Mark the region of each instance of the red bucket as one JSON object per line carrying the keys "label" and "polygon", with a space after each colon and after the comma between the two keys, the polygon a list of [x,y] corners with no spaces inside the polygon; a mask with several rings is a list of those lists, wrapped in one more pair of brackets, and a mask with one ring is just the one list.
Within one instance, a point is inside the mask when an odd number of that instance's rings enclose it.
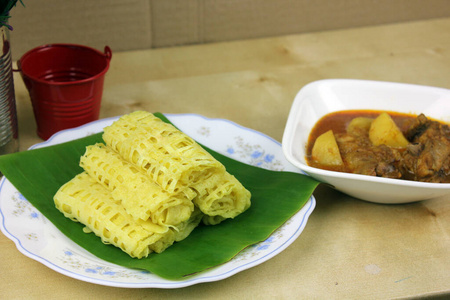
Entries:
{"label": "red bucket", "polygon": [[104,76],[107,72],[112,55],[111,49],[106,45],[103,53],[95,49],[81,45],[67,44],[50,44],[35,48],[24,54],[18,62],[18,67],[30,96],[37,125],[37,133],[42,139],[46,140],[53,134],[61,130],[76,127],[98,119],[99,115],[103,90]]}

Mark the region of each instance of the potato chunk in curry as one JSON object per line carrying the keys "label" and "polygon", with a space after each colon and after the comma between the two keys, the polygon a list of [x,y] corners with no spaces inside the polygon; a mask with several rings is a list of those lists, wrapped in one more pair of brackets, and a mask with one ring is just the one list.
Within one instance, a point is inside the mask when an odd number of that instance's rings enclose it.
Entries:
{"label": "potato chunk in curry", "polygon": [[314,145],[312,149],[312,159],[318,163],[327,166],[339,166],[343,165],[343,163],[337,143],[332,130],[329,130],[319,136],[316,140]]}
{"label": "potato chunk in curry", "polygon": [[372,123],[374,119],[373,118],[365,117],[357,117],[352,119],[347,127],[347,132],[350,134],[357,135],[366,134],[370,129]]}
{"label": "potato chunk in curry", "polygon": [[397,148],[403,148],[407,146],[409,142],[404,136],[393,120],[390,115],[385,112],[383,112],[371,123],[369,131],[369,138],[373,145],[378,146],[383,144],[390,147]]}

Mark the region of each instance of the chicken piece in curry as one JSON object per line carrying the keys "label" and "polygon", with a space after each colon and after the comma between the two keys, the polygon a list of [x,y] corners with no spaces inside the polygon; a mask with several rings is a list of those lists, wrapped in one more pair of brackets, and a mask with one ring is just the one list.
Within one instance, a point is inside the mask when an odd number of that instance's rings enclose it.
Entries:
{"label": "chicken piece in curry", "polygon": [[309,165],[318,168],[335,171],[398,179],[437,183],[450,183],[450,125],[428,118],[423,114],[415,115],[392,112],[355,110],[335,112],[325,116],[315,125],[309,137],[306,160]]}

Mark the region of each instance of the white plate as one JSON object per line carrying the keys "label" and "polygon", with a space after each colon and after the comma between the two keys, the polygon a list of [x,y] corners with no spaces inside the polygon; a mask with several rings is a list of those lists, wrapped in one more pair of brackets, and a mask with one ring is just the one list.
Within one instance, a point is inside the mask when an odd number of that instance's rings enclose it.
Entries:
{"label": "white plate", "polygon": [[[7,179],[3,178],[0,183],[0,228],[7,237],[14,241],[18,249],[25,255],[42,263],[52,269],[70,277],[84,281],[107,286],[134,288],[179,288],[200,283],[220,280],[262,263],[280,253],[294,241],[304,229],[308,218],[315,207],[315,200],[312,196],[304,207],[266,240],[249,247],[227,263],[183,280],[172,281],[161,278],[148,272],[126,268],[103,261],[80,247],[65,236],[18,192]],[[166,114],[167,118],[180,129],[204,145],[220,153],[245,163],[272,170],[299,172],[284,157],[279,143],[263,134],[228,121],[219,119],[210,119],[197,115],[188,114],[178,115]],[[118,118],[109,118],[90,123],[80,127],[59,132],[45,142],[35,145],[30,148],[40,148],[72,140],[102,131],[104,127],[109,125]]]}
{"label": "white plate", "polygon": [[314,168],[307,165],[305,158],[305,151],[308,138],[312,128],[320,118],[327,114],[335,111],[364,109],[375,110],[383,110],[417,114],[423,113],[428,116],[450,124],[450,90],[441,88],[397,83],[360,80],[338,79],[330,79],[312,82],[301,89],[295,97],[287,122],[282,141],[282,147],[287,160],[306,173],[320,181],[325,182],[333,186],[338,190],[354,197],[371,202],[391,204],[396,203],[404,203],[424,200],[445,195],[450,193],[450,184],[420,182],[330,171]]}

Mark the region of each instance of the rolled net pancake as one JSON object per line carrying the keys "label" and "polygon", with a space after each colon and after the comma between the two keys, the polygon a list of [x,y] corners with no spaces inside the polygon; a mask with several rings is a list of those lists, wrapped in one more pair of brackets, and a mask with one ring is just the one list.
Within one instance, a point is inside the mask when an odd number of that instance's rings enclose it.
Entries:
{"label": "rolled net pancake", "polygon": [[170,230],[166,227],[155,224],[149,221],[136,220],[126,212],[124,208],[113,199],[110,192],[104,187],[92,179],[87,173],[83,172],[62,186],[54,196],[54,201],[57,209],[61,211],[66,217],[85,225],[87,229],[86,232],[93,231],[104,243],[113,245],[120,248],[132,257],[139,258],[146,257],[151,251],[150,246],[156,243],[163,238]]}
{"label": "rolled net pancake", "polygon": [[85,231],[94,232],[103,242],[115,245],[134,258],[146,257],[151,252],[160,253],[173,244],[186,238],[202,220],[206,225],[215,225],[228,218],[233,218],[250,207],[250,194],[235,177],[229,174],[223,165],[193,140],[174,127],[147,112],[136,112],[122,117],[104,130],[103,138],[106,144],[99,143],[87,147],[85,153],[80,160],[80,165],[84,171],[62,186],[54,197],[55,205],[66,217],[85,225]]}
{"label": "rolled net pancake", "polygon": [[196,194],[192,189],[187,188],[177,193],[170,193],[165,191],[146,174],[141,170],[126,161],[116,152],[104,144],[99,143],[87,147],[85,153],[80,160],[80,166],[93,178],[109,190],[114,199],[122,204],[126,211],[136,219],[146,220],[150,218],[152,222],[160,225],[171,226],[181,223],[189,219],[194,209],[194,205],[192,201]]}
{"label": "rolled net pancake", "polygon": [[213,216],[203,215],[202,220],[203,224],[208,225],[216,225],[227,219],[228,218],[226,218],[219,216]]}
{"label": "rolled net pancake", "polygon": [[208,225],[215,225],[227,218],[233,218],[240,214],[249,208],[251,204],[251,193],[232,175],[227,172],[214,173],[208,180],[199,182],[191,187],[198,193],[198,196],[194,198],[194,204],[199,207],[202,212],[206,215],[204,218],[204,223]]}
{"label": "rolled net pancake", "polygon": [[107,145],[116,151],[129,162],[137,166],[143,170],[167,192],[177,192],[210,176],[210,174],[225,170],[224,166],[193,140],[170,124],[164,122],[152,114],[144,111],[137,111],[121,117],[110,126],[104,128],[103,138]]}
{"label": "rolled net pancake", "polygon": [[162,252],[174,243],[182,240],[189,236],[190,233],[198,226],[202,219],[203,215],[197,207],[189,219],[183,223],[179,224],[175,227],[171,227],[158,241],[154,243],[149,246],[150,250],[151,250],[157,253],[161,253]]}

